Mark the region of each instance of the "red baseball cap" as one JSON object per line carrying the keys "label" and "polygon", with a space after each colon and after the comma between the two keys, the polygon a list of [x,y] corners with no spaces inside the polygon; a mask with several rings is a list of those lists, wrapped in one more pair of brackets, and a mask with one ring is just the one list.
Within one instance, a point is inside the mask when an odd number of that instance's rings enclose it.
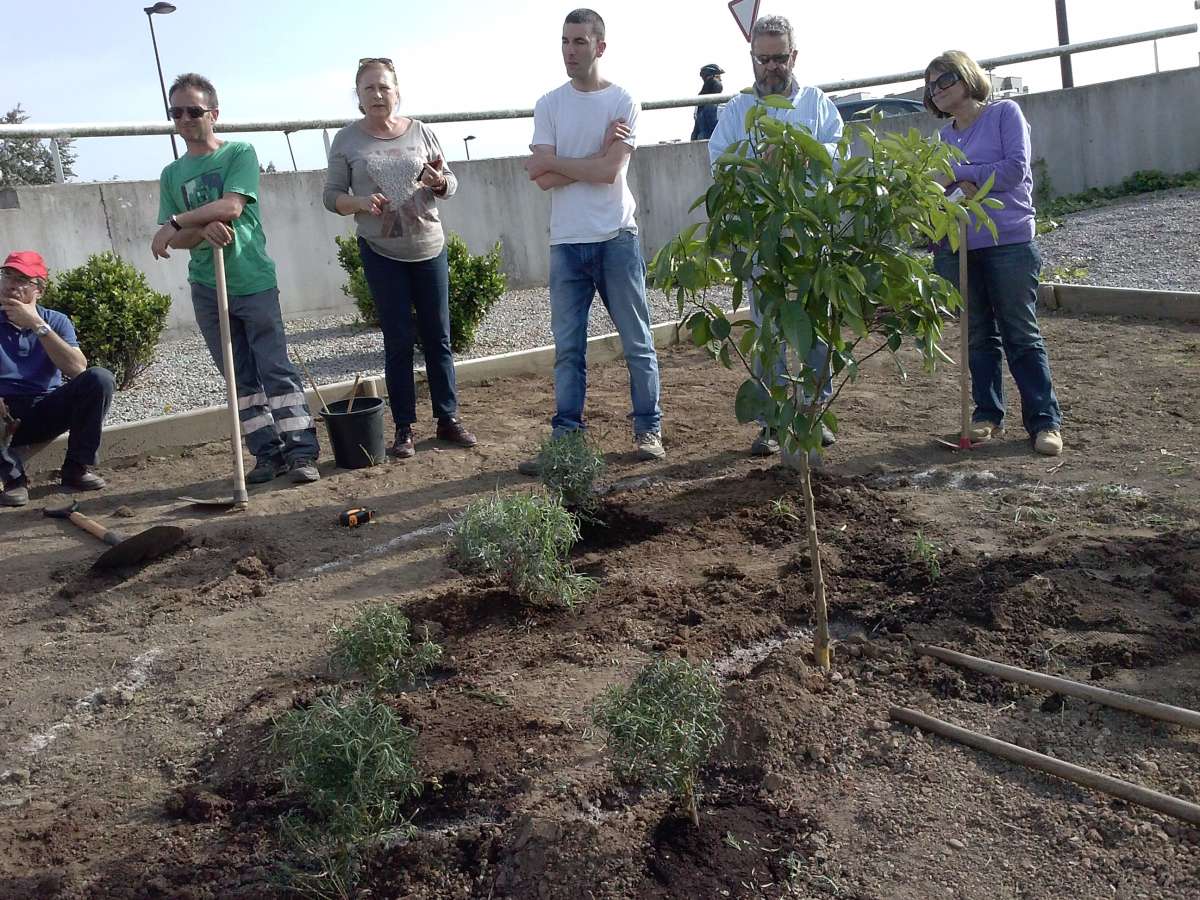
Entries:
{"label": "red baseball cap", "polygon": [[48,278],[48,270],[41,255],[34,251],[18,251],[9,254],[0,267],[14,269],[31,278]]}

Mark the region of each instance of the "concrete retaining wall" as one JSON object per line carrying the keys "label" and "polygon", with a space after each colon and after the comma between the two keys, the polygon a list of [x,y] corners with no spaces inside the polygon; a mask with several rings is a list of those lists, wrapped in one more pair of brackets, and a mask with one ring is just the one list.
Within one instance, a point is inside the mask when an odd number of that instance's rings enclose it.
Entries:
{"label": "concrete retaining wall", "polygon": [[[1116,183],[1139,168],[1178,172],[1200,168],[1200,117],[1194,114],[1200,90],[1200,69],[1188,69],[1017,98],[1032,125],[1035,159],[1043,159],[1055,192],[1067,193]],[[39,248],[53,270],[79,265],[91,254],[111,248],[145,272],[153,287],[172,296],[168,335],[195,329],[186,282],[187,252],[176,252],[169,261],[154,261],[148,246],[157,225],[158,186],[156,181],[56,185],[15,190],[18,209],[0,209],[0,250]],[[340,292],[344,276],[335,258],[334,235],[352,233],[353,220],[327,213],[321,203],[324,172],[264,174],[261,190],[263,217],[271,252],[278,264],[282,305],[287,318],[349,310],[349,300]],[[528,182],[519,157],[455,163],[461,190],[441,207],[447,227],[461,234],[475,253],[484,251],[497,240],[503,241],[505,269],[513,288],[546,284],[549,197]],[[706,143],[647,145],[636,152],[630,170],[631,187],[638,201],[643,248],[648,258],[699,212],[689,215],[688,207],[709,185]],[[925,114],[885,120],[885,129],[935,131],[940,122]]]}

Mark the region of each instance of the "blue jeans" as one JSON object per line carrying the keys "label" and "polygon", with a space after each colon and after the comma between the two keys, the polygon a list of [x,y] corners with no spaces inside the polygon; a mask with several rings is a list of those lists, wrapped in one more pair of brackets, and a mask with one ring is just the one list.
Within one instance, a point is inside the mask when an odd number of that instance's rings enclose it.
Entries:
{"label": "blue jeans", "polygon": [[431,259],[415,262],[399,261],[377,254],[361,237],[358,242],[365,275],[373,297],[384,337],[385,375],[393,419],[398,427],[411,426],[416,420],[416,396],[414,370],[414,313],[423,351],[433,413],[439,420],[456,417],[458,408],[456,382],[450,335],[448,260],[446,249]]}
{"label": "blue jeans", "polygon": [[[1045,346],[1035,315],[1041,256],[1033,241],[968,251],[969,366],[971,371],[974,406],[973,421],[1003,424],[1005,405],[1003,394],[1001,361],[1003,353],[1020,394],[1024,427],[1031,437],[1044,430],[1060,430],[1062,417],[1053,386]],[[958,287],[959,264],[957,254],[938,252],[934,261],[936,272]]]}
{"label": "blue jeans", "polygon": [[629,373],[634,433],[660,432],[661,424],[659,368],[651,331],[650,313],[645,292],[645,266],[637,234],[624,229],[615,237],[605,242],[551,245],[550,255],[551,328],[555,343],[555,380],[556,412],[551,421],[554,435],[584,427],[583,412],[586,393],[586,355],[588,316],[597,291],[619,333]]}
{"label": "blue jeans", "polygon": [[[815,339],[804,363],[814,372],[815,378],[824,380],[818,395],[818,401],[823,406],[833,395],[833,380],[832,373],[829,369],[829,346],[822,341]],[[786,348],[781,347],[781,353],[775,363],[773,377],[765,380],[772,387],[783,383],[782,376],[788,375],[788,368]],[[756,294],[751,284],[748,294],[750,298],[750,311],[752,319],[756,325],[761,325],[762,317],[756,301]],[[753,370],[756,376],[762,376],[756,362]],[[806,395],[804,400],[810,399]],[[766,424],[760,420],[760,424]]]}
{"label": "blue jeans", "polygon": [[[289,462],[318,459],[319,450],[314,421],[308,407],[300,374],[289,360],[277,289],[273,289],[253,294],[228,296],[235,385],[242,433],[251,452],[258,460],[281,458]],[[206,285],[191,283],[191,295],[197,323],[219,371],[224,375],[216,291]]]}

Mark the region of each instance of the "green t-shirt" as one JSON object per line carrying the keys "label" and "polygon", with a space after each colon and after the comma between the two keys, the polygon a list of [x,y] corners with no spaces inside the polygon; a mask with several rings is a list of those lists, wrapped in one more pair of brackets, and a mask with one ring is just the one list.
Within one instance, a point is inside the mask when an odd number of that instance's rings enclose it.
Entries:
{"label": "green t-shirt", "polygon": [[[203,156],[185,155],[166,167],[160,177],[159,224],[165,224],[171,216],[206,205],[230,193],[237,193],[248,199],[242,213],[232,224],[234,242],[224,250],[228,294],[236,296],[253,294],[277,287],[275,265],[266,252],[266,239],[259,216],[257,198],[259,179],[258,160],[252,144],[231,141],[222,143],[216,150]],[[190,250],[189,281],[215,288],[216,284],[211,246],[205,241]]]}

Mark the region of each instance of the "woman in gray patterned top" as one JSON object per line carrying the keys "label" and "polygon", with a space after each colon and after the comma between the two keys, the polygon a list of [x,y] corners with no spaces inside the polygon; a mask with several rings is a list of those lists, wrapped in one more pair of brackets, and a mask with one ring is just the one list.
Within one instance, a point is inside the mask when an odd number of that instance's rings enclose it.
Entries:
{"label": "woman in gray patterned top", "polygon": [[395,68],[388,58],[361,59],[356,76],[356,91],[363,118],[340,130],[331,145],[323,201],[329,211],[356,217],[358,243],[364,271],[384,335],[386,381],[396,432],[389,454],[403,459],[415,455],[412,427],[417,418],[413,369],[414,313],[423,349],[438,439],[464,446],[475,446],[476,440],[458,418],[454,364],[450,342],[447,253],[436,201],[454,195],[458,181],[445,163],[438,139],[422,122],[397,113],[399,98]]}

